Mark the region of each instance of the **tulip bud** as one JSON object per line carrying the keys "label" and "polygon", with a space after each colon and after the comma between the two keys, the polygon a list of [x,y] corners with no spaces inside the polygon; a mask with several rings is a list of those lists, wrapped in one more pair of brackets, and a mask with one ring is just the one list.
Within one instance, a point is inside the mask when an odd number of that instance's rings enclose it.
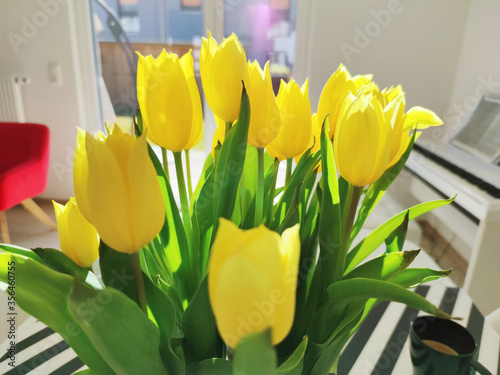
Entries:
{"label": "tulip bud", "polygon": [[277,98],[277,102],[281,117],[281,126],[278,134],[274,140],[268,145],[267,150],[272,157],[276,157],[281,160],[295,157],[303,153],[307,148],[310,142],[312,133],[311,110],[308,92],[308,80],[306,80],[301,89],[298,85],[292,78],[288,84],[282,80]]}
{"label": "tulip bud", "polygon": [[262,225],[257,228],[246,231],[241,230],[231,222],[221,218],[211,253],[208,277],[209,296],[219,332],[224,342],[232,348],[236,348],[241,338],[250,333],[259,332],[271,328],[272,343],[277,344],[285,338],[291,329],[294,319],[298,266],[300,254],[300,242],[298,225],[284,231],[281,237]]}
{"label": "tulip bud", "polygon": [[252,88],[251,94],[249,98],[250,102],[251,112],[250,122],[248,136],[248,143],[257,148],[262,148],[266,146],[275,138],[279,131],[281,123],[280,113],[275,98],[269,68],[269,62],[267,62],[263,71],[256,60],[252,63],[248,63],[250,83]]}
{"label": "tulip bud", "polygon": [[376,98],[371,94],[367,96],[355,97],[351,95],[346,99],[339,118],[334,138],[334,151],[337,168],[342,177],[355,186],[364,186],[378,180],[388,166],[391,148],[392,135],[393,131],[390,124],[385,120],[382,107]]}
{"label": "tulip bud", "polygon": [[143,120],[144,128],[148,130],[148,136],[152,142],[166,149],[176,152],[189,149],[195,145],[201,138],[202,118],[202,112],[201,103],[194,75],[193,61],[190,50],[180,60],[175,53],[167,53],[164,49],[156,60],[150,56],[145,57],[138,53],[139,57],[137,79],[137,94]]}
{"label": "tulip bud", "polygon": [[83,216],[74,198],[71,198],[64,206],[53,201],[58,227],[59,242],[61,251],[80,267],[89,268],[95,262],[99,255],[99,237],[95,228]]}
{"label": "tulip bud", "polygon": [[202,44],[200,52],[200,71],[204,92],[208,103],[214,114],[222,119],[226,122],[233,122],[238,118],[240,107],[242,91],[242,81],[244,81],[246,89],[250,94],[250,86],[248,78],[248,71],[245,52],[236,35],[234,34],[227,38],[225,38],[219,47],[208,31],[208,38],[202,38]]}
{"label": "tulip bud", "polygon": [[323,89],[319,99],[317,116],[318,114],[318,121],[322,124],[326,116],[330,114],[329,120],[330,126],[330,139],[332,139],[335,131],[338,116],[343,103],[349,92],[355,94],[355,84],[352,82],[350,73],[342,63],[335,72],[328,80]]}
{"label": "tulip bud", "polygon": [[86,174],[76,170],[75,174],[83,178],[75,178],[75,192],[79,191],[81,195],[76,198],[78,202],[82,199],[86,204],[90,221],[94,225],[103,241],[112,248],[120,252],[129,253],[137,252],[157,235],[163,226],[165,215],[165,208],[163,204],[163,197],[154,167],[148,153],[145,134],[136,140],[131,134],[124,134],[116,126],[111,135],[104,141],[96,140],[87,133],[86,137],[84,158],[88,169]]}

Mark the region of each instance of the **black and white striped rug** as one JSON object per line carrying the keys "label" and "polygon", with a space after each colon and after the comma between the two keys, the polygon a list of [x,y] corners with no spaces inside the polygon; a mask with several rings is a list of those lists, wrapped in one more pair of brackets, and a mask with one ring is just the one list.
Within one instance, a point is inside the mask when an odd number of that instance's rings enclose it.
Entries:
{"label": "black and white striped rug", "polygon": [[[339,361],[338,375],[369,375],[408,375],[412,373],[408,342],[409,324],[420,312],[401,304],[382,302],[375,307],[348,343]],[[15,375],[21,374],[40,375],[50,374],[61,375],[72,374],[87,368],[59,335],[34,318],[30,318],[18,328],[17,354],[15,369],[8,365],[9,360],[7,356],[8,346],[7,341],[0,345],[0,374]],[[480,345],[478,360],[494,374],[500,374],[500,336],[484,322],[484,318],[464,291],[457,288],[447,287],[439,283],[434,283],[418,287],[417,292],[453,316],[463,318],[459,323],[467,327]]]}

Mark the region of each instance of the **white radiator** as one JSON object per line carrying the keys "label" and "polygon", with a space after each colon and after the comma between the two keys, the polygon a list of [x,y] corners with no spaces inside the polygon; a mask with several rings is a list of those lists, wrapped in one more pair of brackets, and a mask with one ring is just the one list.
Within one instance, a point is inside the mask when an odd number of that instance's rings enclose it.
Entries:
{"label": "white radiator", "polygon": [[25,122],[25,114],[21,92],[21,85],[28,82],[27,78],[22,78],[11,76],[0,76],[0,122]]}

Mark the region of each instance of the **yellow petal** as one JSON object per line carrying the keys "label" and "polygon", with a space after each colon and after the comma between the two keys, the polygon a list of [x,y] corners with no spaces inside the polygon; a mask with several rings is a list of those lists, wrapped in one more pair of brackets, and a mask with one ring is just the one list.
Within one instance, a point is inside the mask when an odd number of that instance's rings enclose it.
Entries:
{"label": "yellow petal", "polygon": [[435,126],[442,125],[443,121],[432,111],[422,107],[417,106],[413,107],[407,112],[404,124],[404,130],[416,128],[419,129],[424,129],[430,126]]}
{"label": "yellow petal", "polygon": [[269,144],[268,151],[272,157],[280,155],[286,158],[293,158],[303,153],[309,145],[312,133],[311,111],[308,93],[308,80],[303,85],[301,89],[292,78],[288,84],[282,81],[277,98],[277,102],[281,117],[281,126],[277,137]]}
{"label": "yellow petal", "polygon": [[281,123],[281,118],[274,94],[272,84],[269,68],[269,62],[267,62],[263,71],[257,61],[249,64],[249,76],[252,89],[250,97],[250,106],[251,110],[250,123],[248,135],[248,143],[255,147],[260,148],[264,147],[268,144],[275,138],[279,131]]}
{"label": "yellow petal", "polygon": [[201,101],[196,80],[194,76],[194,72],[193,59],[190,51],[181,57],[180,62],[187,81],[193,107],[193,111],[191,132],[189,138],[187,145],[184,148],[188,150],[195,146],[201,139],[202,135],[203,115]]}
{"label": "yellow petal", "polygon": [[204,84],[205,95],[210,98],[211,108],[215,114],[227,122],[234,122],[237,118],[239,114],[242,91],[242,81],[244,81],[248,91],[250,91],[250,85],[248,79],[248,71],[245,52],[242,47],[236,35],[233,34],[222,42],[213,58],[210,69],[207,86]]}
{"label": "yellow petal", "polygon": [[112,151],[104,144],[87,135],[86,140],[86,148],[92,150],[88,155],[89,170],[88,185],[88,205],[91,222],[96,228],[102,240],[109,246],[118,251],[131,253],[138,251],[131,236],[132,226],[130,215],[131,210],[127,190],[126,181],[121,171],[120,165]]}
{"label": "yellow petal", "polygon": [[390,145],[392,130],[385,122],[382,110],[377,101],[370,102],[368,98],[361,96],[353,101],[346,111],[337,128],[334,140],[335,144],[334,150],[336,162],[339,172],[347,181],[356,186],[363,186],[373,182],[379,178],[385,170],[389,161]]}
{"label": "yellow petal", "polygon": [[282,265],[284,272],[282,276],[280,287],[276,288],[273,297],[273,302],[276,308],[275,312],[276,316],[272,332],[272,339],[273,343],[279,343],[287,336],[291,329],[294,319],[296,300],[296,293],[298,270],[300,255],[300,246],[299,225],[293,227],[285,230],[282,235],[282,244],[280,247]]}
{"label": "yellow petal", "polygon": [[167,54],[164,50],[152,66],[150,72],[150,76],[147,82],[146,107],[149,124],[148,128],[151,139],[156,141],[161,146],[171,151],[176,152],[183,150],[188,143],[190,137],[193,120],[193,106],[190,91],[187,80],[177,55],[173,54]]}
{"label": "yellow petal", "polygon": [[71,198],[69,202],[64,206],[53,201],[58,225],[58,231],[61,251],[81,267],[87,268],[91,266],[98,257],[99,240],[96,229],[84,218],[80,211],[74,198]]}
{"label": "yellow petal", "polygon": [[165,207],[163,203],[163,197],[154,166],[149,156],[147,146],[146,137],[144,134],[136,140],[130,153],[128,160],[128,171],[127,175],[128,197],[130,201],[131,229],[134,244],[138,250],[143,247],[153,240],[163,227],[165,216]]}
{"label": "yellow petal", "polygon": [[343,64],[341,64],[328,80],[323,89],[319,100],[318,109],[318,118],[320,123],[322,123],[327,115],[330,114],[329,123],[330,121],[330,139],[332,139],[335,132],[340,110],[346,97],[350,92],[355,93],[355,85],[351,80],[351,76],[349,72]]}
{"label": "yellow petal", "polygon": [[88,164],[86,148],[86,132],[79,128],[77,128],[78,132],[75,150],[73,166],[73,180],[75,196],[81,211],[85,218],[90,222],[90,218],[88,210],[87,190],[88,176]]}

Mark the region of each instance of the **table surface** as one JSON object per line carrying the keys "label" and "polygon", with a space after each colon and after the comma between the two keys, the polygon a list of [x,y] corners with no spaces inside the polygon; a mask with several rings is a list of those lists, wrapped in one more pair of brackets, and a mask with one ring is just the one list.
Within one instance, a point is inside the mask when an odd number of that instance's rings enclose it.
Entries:
{"label": "table surface", "polygon": [[[411,366],[408,343],[409,324],[420,312],[399,303],[380,302],[370,314],[346,346],[339,362],[338,374],[373,375],[395,374],[400,375],[411,374]],[[2,357],[0,363],[0,373],[8,375],[21,374],[47,374],[66,375],[85,369],[84,365],[69,346],[65,343],[59,335],[34,318],[30,318],[18,328],[18,351],[16,361],[17,367],[13,369],[8,366],[6,358]],[[493,374],[500,374],[500,336],[484,322],[484,318],[463,290],[438,281],[419,286],[416,291],[453,316],[463,318],[459,323],[467,327],[480,344],[479,359]],[[8,347],[5,341],[0,347],[0,353],[5,353]]]}

